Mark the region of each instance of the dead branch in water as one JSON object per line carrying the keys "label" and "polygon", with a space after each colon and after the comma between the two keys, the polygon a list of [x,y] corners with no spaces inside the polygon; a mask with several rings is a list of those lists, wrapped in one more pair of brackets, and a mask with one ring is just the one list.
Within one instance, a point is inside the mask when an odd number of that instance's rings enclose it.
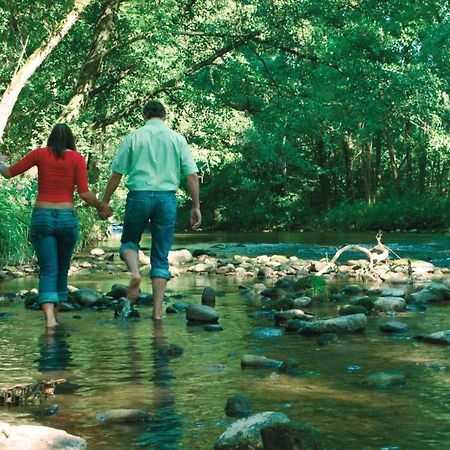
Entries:
{"label": "dead branch in water", "polygon": [[36,383],[21,385],[16,385],[10,388],[0,388],[0,405],[8,404],[17,405],[22,405],[27,403],[30,401],[42,401],[51,395],[53,395],[56,385],[66,382],[67,380],[63,378],[54,380],[42,381]]}
{"label": "dead branch in water", "polygon": [[364,253],[368,256],[369,260],[369,269],[372,270],[374,265],[378,263],[388,260],[390,249],[381,243],[382,233],[380,229],[376,236],[377,244],[370,249],[363,247],[359,245],[350,244],[345,246],[338,250],[330,262],[323,267],[316,275],[321,275],[325,273],[330,267],[334,265],[338,258],[345,252],[350,250],[354,250],[359,251]]}

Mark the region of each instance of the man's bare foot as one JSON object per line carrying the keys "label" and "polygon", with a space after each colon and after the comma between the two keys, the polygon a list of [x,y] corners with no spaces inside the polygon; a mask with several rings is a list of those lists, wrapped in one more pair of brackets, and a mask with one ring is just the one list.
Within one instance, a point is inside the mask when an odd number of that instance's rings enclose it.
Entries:
{"label": "man's bare foot", "polygon": [[133,303],[137,302],[137,298],[139,293],[139,288],[141,280],[141,277],[133,276],[131,279],[127,292],[127,298]]}
{"label": "man's bare foot", "polygon": [[46,321],[46,328],[54,328],[60,325],[56,320],[49,320],[51,321]]}

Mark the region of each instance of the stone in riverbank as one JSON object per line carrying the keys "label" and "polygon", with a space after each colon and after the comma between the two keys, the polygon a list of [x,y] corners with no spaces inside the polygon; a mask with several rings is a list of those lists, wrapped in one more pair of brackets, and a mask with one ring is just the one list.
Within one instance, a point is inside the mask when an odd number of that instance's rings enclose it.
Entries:
{"label": "stone in riverbank", "polygon": [[228,427],[226,431],[217,439],[214,446],[214,450],[227,450],[246,449],[263,450],[263,445],[261,435],[261,428],[278,423],[284,423],[289,422],[289,418],[285,414],[276,412],[262,412],[264,413],[255,414],[243,419],[238,420]]}
{"label": "stone in riverbank", "polygon": [[56,450],[60,449],[75,450],[82,450],[87,448],[86,441],[79,437],[69,434],[65,431],[43,426],[21,425],[16,426],[10,425],[4,422],[0,422],[0,448],[7,450]]}
{"label": "stone in riverbank", "polygon": [[186,316],[187,320],[193,322],[198,322],[215,323],[219,320],[219,315],[216,310],[206,305],[190,304],[186,310]]}
{"label": "stone in riverbank", "polygon": [[304,449],[311,450],[323,450],[324,448],[321,435],[314,428],[307,424],[288,422],[286,423],[277,423],[265,426],[261,430],[262,441],[264,450],[296,449],[300,450]]}
{"label": "stone in riverbank", "polygon": [[283,361],[268,358],[264,356],[255,355],[249,354],[244,354],[241,358],[241,367],[266,368],[274,368],[279,369],[283,365]]}
{"label": "stone in riverbank", "polygon": [[240,395],[234,395],[228,399],[225,408],[225,412],[228,417],[240,417],[238,418],[248,417],[252,412],[250,401],[247,397]]}
{"label": "stone in riverbank", "polygon": [[433,344],[450,345],[450,330],[445,330],[447,331],[442,331],[430,334],[423,334],[415,336],[415,339],[425,342]]}
{"label": "stone in riverbank", "polygon": [[384,371],[376,372],[370,375],[362,381],[362,384],[369,387],[373,387],[383,389],[392,387],[396,386],[400,386],[406,383],[406,379],[403,373],[399,371],[394,370],[390,371]]}
{"label": "stone in riverbank", "polygon": [[104,423],[133,423],[152,420],[151,419],[150,415],[145,411],[138,409],[116,409],[103,412],[95,414],[97,419]]}
{"label": "stone in riverbank", "polygon": [[297,331],[303,335],[313,335],[325,333],[347,333],[363,331],[367,324],[367,316],[364,314],[353,314],[355,315],[350,315],[327,319],[308,321],[297,321],[298,326]]}

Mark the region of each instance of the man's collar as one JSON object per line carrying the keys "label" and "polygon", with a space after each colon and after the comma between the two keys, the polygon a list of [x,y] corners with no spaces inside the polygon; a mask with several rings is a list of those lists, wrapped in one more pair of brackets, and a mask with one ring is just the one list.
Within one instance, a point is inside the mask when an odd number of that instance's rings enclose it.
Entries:
{"label": "man's collar", "polygon": [[148,119],[145,123],[145,125],[165,125],[163,120],[158,118],[150,118],[152,119]]}

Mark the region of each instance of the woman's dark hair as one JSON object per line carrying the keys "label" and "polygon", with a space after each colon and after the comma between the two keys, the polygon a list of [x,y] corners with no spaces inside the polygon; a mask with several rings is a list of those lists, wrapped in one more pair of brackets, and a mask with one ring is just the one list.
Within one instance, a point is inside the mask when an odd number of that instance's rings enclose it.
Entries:
{"label": "woman's dark hair", "polygon": [[67,124],[60,123],[55,125],[52,130],[49,136],[47,143],[47,147],[51,148],[52,151],[57,159],[62,158],[64,153],[66,149],[76,150],[75,144],[75,140],[73,134],[71,130]]}

